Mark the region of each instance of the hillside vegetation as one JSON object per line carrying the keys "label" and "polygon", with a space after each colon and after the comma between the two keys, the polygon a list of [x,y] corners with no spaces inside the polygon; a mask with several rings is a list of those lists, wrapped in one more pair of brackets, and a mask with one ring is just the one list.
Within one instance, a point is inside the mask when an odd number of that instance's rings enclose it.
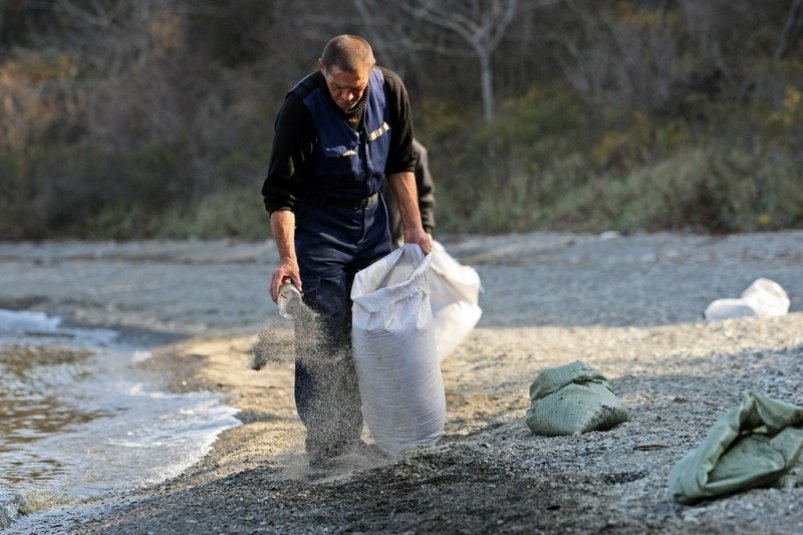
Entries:
{"label": "hillside vegetation", "polygon": [[333,35],[356,32],[372,41],[379,62],[403,75],[414,105],[417,137],[428,147],[437,189],[437,233],[491,233],[554,229],[590,232],[684,230],[718,233],[803,228],[803,1],[697,0],[508,0],[421,2],[412,1],[212,0],[20,0],[0,2],[0,239],[91,238],[127,239],[148,237],[265,239],[270,232],[259,192],[269,161],[275,113],[290,85],[313,68],[324,43]]}

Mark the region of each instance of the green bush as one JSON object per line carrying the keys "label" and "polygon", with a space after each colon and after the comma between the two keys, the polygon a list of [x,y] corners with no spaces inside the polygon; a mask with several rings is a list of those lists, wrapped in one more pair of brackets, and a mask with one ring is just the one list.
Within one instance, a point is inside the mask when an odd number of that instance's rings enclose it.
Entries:
{"label": "green bush", "polygon": [[182,213],[177,211],[167,215],[164,225],[159,236],[173,238],[198,238],[215,239],[232,237],[253,240],[264,240],[270,236],[269,218],[265,209],[258,189],[241,188],[213,192],[203,197],[192,209]]}
{"label": "green bush", "polygon": [[552,227],[595,232],[607,229],[623,231],[692,230],[700,232],[722,233],[780,229],[800,226],[803,222],[803,184],[789,156],[751,153],[735,148],[710,148],[688,148],[655,165],[642,168],[623,178],[606,175],[597,176],[586,185],[547,209]]}
{"label": "green bush", "polygon": [[109,163],[105,157],[84,146],[57,146],[34,147],[20,154],[3,155],[1,161],[0,187],[4,190],[4,208],[0,217],[0,234],[3,239],[38,239],[54,237],[81,235],[85,224],[100,210],[108,193],[108,184],[102,180],[109,168]]}
{"label": "green bush", "polygon": [[[440,164],[433,168],[438,189],[439,232],[517,232],[546,229],[598,232],[609,229],[624,231],[690,230],[718,233],[788,228],[803,226],[803,180],[797,147],[801,138],[800,122],[788,119],[801,111],[799,94],[789,90],[777,117],[768,116],[766,105],[735,106],[731,103],[698,103],[704,115],[663,117],[613,110],[579,119],[582,109],[568,93],[542,93],[538,100],[529,95],[510,105],[517,113],[502,111],[495,126],[477,128],[461,154],[448,158],[449,169]],[[430,148],[432,162],[442,162],[437,148]],[[567,117],[555,118],[564,110]]]}
{"label": "green bush", "polygon": [[194,192],[180,148],[163,146],[144,147],[126,154],[106,154],[85,145],[50,145],[31,149],[19,154],[7,154],[0,156],[0,186],[5,191],[0,218],[0,238],[5,239],[35,239],[74,237],[89,238],[110,237],[123,239],[148,237],[159,233],[163,213],[177,206],[186,205]]}

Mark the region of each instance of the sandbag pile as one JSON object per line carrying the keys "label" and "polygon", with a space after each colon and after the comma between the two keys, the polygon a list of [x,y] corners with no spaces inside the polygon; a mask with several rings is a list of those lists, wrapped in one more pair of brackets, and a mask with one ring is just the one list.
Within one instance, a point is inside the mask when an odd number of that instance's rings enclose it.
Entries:
{"label": "sandbag pile", "polygon": [[552,436],[577,434],[595,430],[604,430],[628,420],[628,415],[621,401],[615,396],[606,379],[601,373],[582,361],[576,361],[567,365],[542,370],[532,383],[530,389],[531,406],[526,413],[526,423],[533,433]]}

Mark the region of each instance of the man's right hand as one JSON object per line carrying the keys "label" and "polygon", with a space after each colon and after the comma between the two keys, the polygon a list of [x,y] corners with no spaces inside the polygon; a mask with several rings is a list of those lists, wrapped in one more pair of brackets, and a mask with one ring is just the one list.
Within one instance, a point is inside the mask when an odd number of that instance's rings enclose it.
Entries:
{"label": "man's right hand", "polygon": [[282,259],[280,265],[273,273],[269,290],[271,298],[274,303],[277,302],[280,286],[289,279],[296,287],[300,291],[302,291],[302,283],[300,275],[300,271],[296,258],[290,258]]}
{"label": "man's right hand", "polygon": [[295,223],[295,213],[288,209],[286,210],[277,210],[271,213],[271,228],[280,257],[280,265],[273,273],[269,289],[272,301],[277,302],[279,289],[288,278],[301,292],[301,284],[300,270],[295,253],[294,241]]}

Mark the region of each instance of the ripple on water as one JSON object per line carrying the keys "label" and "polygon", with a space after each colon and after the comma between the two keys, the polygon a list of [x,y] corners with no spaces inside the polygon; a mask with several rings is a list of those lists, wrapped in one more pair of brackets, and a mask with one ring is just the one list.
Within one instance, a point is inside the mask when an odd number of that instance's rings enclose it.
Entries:
{"label": "ripple on water", "polygon": [[221,395],[209,392],[173,393],[163,390],[158,378],[132,365],[142,358],[141,352],[117,342],[115,332],[103,329],[64,328],[58,319],[35,312],[0,311],[0,467],[0,530],[20,516],[65,504],[85,502],[161,481],[178,474],[208,452],[217,434],[240,423],[233,417],[237,410],[227,405]]}

